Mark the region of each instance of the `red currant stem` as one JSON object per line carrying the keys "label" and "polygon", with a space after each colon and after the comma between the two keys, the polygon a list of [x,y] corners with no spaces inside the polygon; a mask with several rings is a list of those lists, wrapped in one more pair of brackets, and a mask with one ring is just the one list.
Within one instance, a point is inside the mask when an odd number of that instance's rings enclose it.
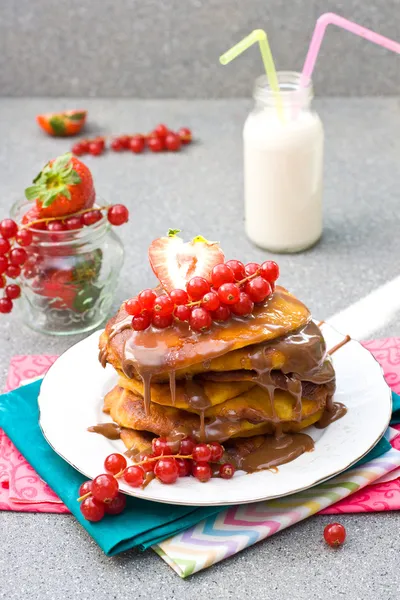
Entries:
{"label": "red currant stem", "polygon": [[194,301],[190,302],[184,306],[190,307],[194,306],[198,306],[201,305],[202,300],[197,300],[199,301]]}
{"label": "red currant stem", "polygon": [[89,492],[84,495],[78,498],[77,501],[80,502],[92,496],[92,492]]}
{"label": "red currant stem", "polygon": [[241,280],[236,282],[236,285],[240,286],[250,280],[255,278],[256,277],[260,274],[260,269],[259,269],[253,274],[248,276]]}
{"label": "red currant stem", "polygon": [[193,456],[191,455],[182,455],[176,454],[178,455],[161,455],[147,458],[139,462],[134,463],[134,466],[139,466],[146,463],[151,462],[157,461],[161,459],[168,458],[172,458],[189,459],[193,460]]}
{"label": "red currant stem", "polygon": [[[20,229],[27,229],[31,227],[36,224],[45,222],[58,221],[63,219],[59,217],[49,217],[47,218],[43,218],[35,220],[21,226]],[[107,210],[112,206],[93,207],[81,210],[64,216],[66,218],[78,216],[94,210],[102,211]]]}

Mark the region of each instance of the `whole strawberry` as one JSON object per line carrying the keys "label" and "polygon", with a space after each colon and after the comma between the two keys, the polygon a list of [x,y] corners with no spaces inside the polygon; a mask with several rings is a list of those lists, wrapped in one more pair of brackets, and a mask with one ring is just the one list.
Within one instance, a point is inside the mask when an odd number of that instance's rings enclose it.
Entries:
{"label": "whole strawberry", "polygon": [[28,200],[36,201],[37,218],[62,217],[93,206],[95,198],[95,192],[91,173],[87,166],[69,152],[46,164],[42,170],[34,180],[32,185],[25,190],[25,195]]}

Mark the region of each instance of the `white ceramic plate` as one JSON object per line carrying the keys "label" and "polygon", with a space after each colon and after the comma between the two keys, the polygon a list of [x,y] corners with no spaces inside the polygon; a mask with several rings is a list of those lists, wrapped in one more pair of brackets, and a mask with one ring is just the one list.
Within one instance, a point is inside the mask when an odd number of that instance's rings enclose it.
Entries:
{"label": "white ceramic plate", "polygon": [[[174,485],[166,485],[154,480],[144,490],[131,488],[120,481],[121,490],[131,495],[159,502],[189,505],[217,505],[247,503],[283,496],[308,488],[343,471],[362,457],[377,443],[387,428],[391,414],[391,392],[384,380],[380,366],[369,352],[356,341],[351,341],[334,353],[333,358],[337,379],[336,401],[344,403],[348,409],[347,415],[323,430],[312,427],[305,430],[315,440],[315,451],[302,455],[294,461],[280,466],[278,473],[263,471],[252,474],[237,472],[231,480],[214,479],[204,484],[191,477],[179,479]],[[90,479],[104,471],[103,463],[106,456],[113,452],[124,452],[125,448],[121,440],[111,441],[100,435],[88,432],[87,427],[102,422],[109,422],[110,418],[102,412],[103,396],[116,384],[117,375],[109,364],[104,371],[97,359],[99,332],[96,332],[64,353],[49,370],[42,383],[39,400],[41,428],[48,442],[61,457]],[[344,336],[325,324],[322,329],[329,349],[342,340]]]}

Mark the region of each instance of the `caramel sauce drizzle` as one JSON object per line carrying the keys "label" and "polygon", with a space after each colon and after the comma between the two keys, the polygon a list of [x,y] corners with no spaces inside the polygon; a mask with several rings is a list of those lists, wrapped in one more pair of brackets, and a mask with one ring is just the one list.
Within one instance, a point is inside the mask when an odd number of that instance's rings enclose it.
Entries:
{"label": "caramel sauce drizzle", "polygon": [[351,341],[351,337],[348,335],[346,335],[344,339],[328,351],[328,354],[331,355],[333,354],[342,347],[350,341]]}

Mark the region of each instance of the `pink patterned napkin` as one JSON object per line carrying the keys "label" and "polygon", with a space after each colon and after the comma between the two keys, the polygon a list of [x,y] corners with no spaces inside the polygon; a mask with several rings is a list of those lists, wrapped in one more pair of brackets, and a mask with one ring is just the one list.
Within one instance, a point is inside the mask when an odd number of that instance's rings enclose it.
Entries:
{"label": "pink patterned napkin", "polygon": [[[0,510],[65,513],[70,512],[47,485],[42,481],[7,437],[0,428]],[[367,487],[326,509],[322,513],[329,514],[394,510],[400,509],[400,468],[375,484]],[[387,383],[395,392],[400,394],[400,338],[389,338],[364,343],[365,347],[371,352],[382,366]],[[13,389],[33,378],[43,376],[56,359],[56,356],[36,356],[16,356],[12,358],[5,391]],[[400,449],[400,435],[390,442],[395,448]]]}

